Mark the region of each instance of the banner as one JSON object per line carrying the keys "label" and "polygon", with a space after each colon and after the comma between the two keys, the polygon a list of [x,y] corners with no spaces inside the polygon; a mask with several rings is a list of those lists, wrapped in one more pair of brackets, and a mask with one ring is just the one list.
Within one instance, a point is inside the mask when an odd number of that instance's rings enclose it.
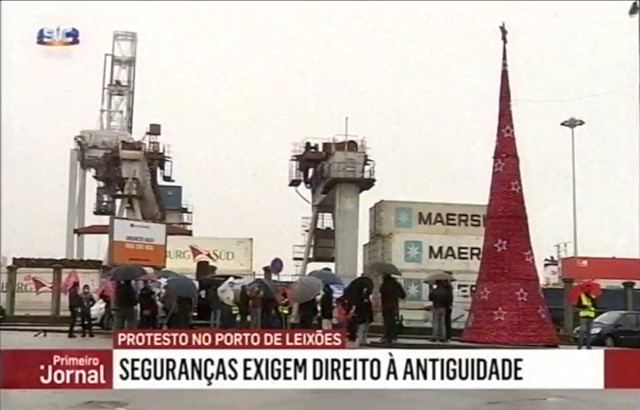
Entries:
{"label": "banner", "polygon": [[608,350],[546,349],[345,349],[344,333],[337,331],[225,331],[206,330],[202,331],[127,331],[114,334],[114,350],[4,350],[0,352],[0,389],[183,389],[381,389],[390,390],[415,389],[573,389],[640,388],[640,351],[622,349]]}

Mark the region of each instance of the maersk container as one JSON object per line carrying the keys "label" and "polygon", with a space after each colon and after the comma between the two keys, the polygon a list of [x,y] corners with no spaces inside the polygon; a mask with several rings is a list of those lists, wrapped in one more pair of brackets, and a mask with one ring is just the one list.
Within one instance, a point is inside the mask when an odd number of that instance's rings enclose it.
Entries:
{"label": "maersk container", "polygon": [[465,236],[483,236],[486,222],[486,205],[421,202],[389,201],[379,201],[370,210],[369,230],[370,238],[395,234],[458,235]]}
{"label": "maersk container", "polygon": [[208,261],[210,265],[216,266],[219,273],[224,274],[247,274],[253,272],[253,240],[249,238],[190,237],[185,236],[169,236],[167,240],[167,249],[166,268],[180,273],[195,274],[197,261]]}
{"label": "maersk container", "polygon": [[393,264],[402,271],[424,272],[436,270],[459,271],[466,271],[477,272],[479,268],[483,244],[483,236],[440,235],[396,234],[370,240],[369,245],[369,258],[371,262],[385,262]]}

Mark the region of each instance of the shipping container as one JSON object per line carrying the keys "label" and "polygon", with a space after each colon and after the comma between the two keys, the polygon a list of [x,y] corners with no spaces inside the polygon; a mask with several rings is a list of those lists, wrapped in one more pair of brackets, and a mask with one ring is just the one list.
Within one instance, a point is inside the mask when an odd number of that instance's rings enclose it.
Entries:
{"label": "shipping container", "polygon": [[419,202],[389,201],[380,201],[371,208],[369,214],[369,228],[370,238],[395,234],[419,234],[442,235],[484,236],[486,217],[486,205]]}
{"label": "shipping container", "polygon": [[167,241],[167,249],[166,268],[180,273],[195,274],[197,261],[207,261],[218,268],[218,272],[225,273],[247,274],[252,272],[253,256],[253,240],[249,238],[231,238],[171,236]]}
{"label": "shipping container", "polygon": [[397,234],[370,240],[368,247],[369,258],[370,262],[381,262],[392,263],[401,270],[412,271],[427,271],[440,270],[477,272],[479,269],[484,237],[480,236]]}
{"label": "shipping container", "polygon": [[575,257],[561,259],[561,273],[563,278],[570,278],[576,280],[609,280],[630,281],[640,281],[640,259],[620,258]]}

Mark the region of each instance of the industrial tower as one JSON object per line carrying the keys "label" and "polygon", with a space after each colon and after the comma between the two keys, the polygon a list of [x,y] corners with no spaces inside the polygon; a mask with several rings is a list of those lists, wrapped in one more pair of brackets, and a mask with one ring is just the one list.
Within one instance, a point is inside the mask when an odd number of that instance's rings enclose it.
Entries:
{"label": "industrial tower", "polygon": [[[157,141],[162,129],[159,124],[151,124],[145,136],[137,142],[132,136],[137,44],[137,33],[116,31],[113,35],[112,51],[104,57],[100,126],[99,130],[83,130],[74,139],[74,146],[71,150],[67,223],[66,258],[84,259],[84,234],[108,234],[108,225],[85,226],[86,188],[87,171],[91,169],[98,184],[93,215],[123,217],[132,219],[170,223],[168,230],[168,235],[191,235],[191,209],[182,204],[182,187],[157,184],[161,173],[164,182],[174,182],[172,176],[172,161],[167,147]],[[75,245],[73,235],[78,235]]]}
{"label": "industrial tower", "polygon": [[335,273],[345,276],[356,276],[358,272],[358,254],[359,196],[361,192],[371,189],[375,185],[374,162],[368,157],[364,139],[359,139],[346,133],[329,140],[323,140],[317,143],[313,140],[307,140],[296,146],[290,162],[290,175],[289,186],[297,188],[302,184],[312,192],[311,208],[311,218],[304,228],[306,232],[306,245],[295,245],[293,251],[293,260],[301,263],[299,274],[306,275],[307,264],[315,262],[335,263]]}

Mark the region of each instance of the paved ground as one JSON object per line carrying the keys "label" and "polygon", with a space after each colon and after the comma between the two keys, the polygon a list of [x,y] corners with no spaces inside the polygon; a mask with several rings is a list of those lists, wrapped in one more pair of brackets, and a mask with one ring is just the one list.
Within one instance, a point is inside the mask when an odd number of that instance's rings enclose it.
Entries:
{"label": "paved ground", "polygon": [[[1,391],[0,396],[2,410],[174,410],[178,409],[215,410],[314,410],[350,409],[363,408],[370,410],[400,409],[405,410],[511,410],[565,410],[570,407],[582,410],[636,410],[640,408],[640,391],[595,391],[587,392],[565,391],[366,391],[254,391],[250,392],[228,391],[103,391],[78,392],[73,391]],[[34,337],[32,332],[1,332],[0,348],[13,348],[108,348],[111,344],[110,336],[102,336],[91,339],[68,339],[62,334],[50,334],[46,337]]]}

